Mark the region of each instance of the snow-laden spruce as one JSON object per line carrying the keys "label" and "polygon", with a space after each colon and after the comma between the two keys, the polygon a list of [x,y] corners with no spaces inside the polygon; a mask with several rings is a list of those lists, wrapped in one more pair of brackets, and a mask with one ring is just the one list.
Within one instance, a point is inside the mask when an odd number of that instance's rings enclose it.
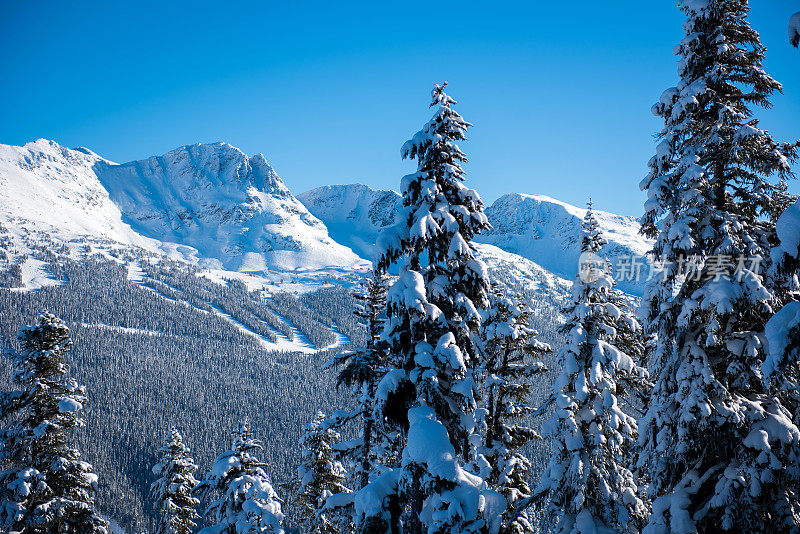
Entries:
{"label": "snow-laden spruce", "polygon": [[796,48],[800,45],[800,12],[796,12],[792,17],[790,17],[788,29],[789,37],[790,44]]}
{"label": "snow-laden spruce", "polygon": [[0,430],[0,465],[7,466],[0,474],[0,529],[6,532],[84,534],[110,534],[110,525],[96,512],[94,498],[98,478],[91,465],[81,460],[79,452],[71,446],[75,429],[84,425],[83,407],[87,400],[85,388],[69,377],[68,357],[72,344],[66,324],[54,315],[46,313],[38,317],[38,325],[24,327],[19,334],[22,350],[12,354],[14,369],[13,380],[21,389],[5,393],[0,400],[0,415],[8,425]]}
{"label": "snow-laden spruce", "polygon": [[385,321],[386,299],[388,279],[384,273],[374,269],[362,281],[361,287],[354,295],[358,303],[354,313],[365,322],[368,336],[364,347],[351,351],[345,351],[335,356],[328,366],[341,366],[337,379],[337,385],[349,386],[356,403],[355,410],[338,410],[323,424],[330,429],[339,429],[352,421],[360,426],[360,432],[356,439],[337,442],[332,447],[336,458],[340,460],[347,471],[348,486],[352,489],[327,496],[320,512],[337,517],[352,530],[358,524],[363,531],[370,531],[375,521],[357,515],[355,509],[355,496],[372,481],[400,465],[400,432],[396,429],[380,424],[383,416],[376,408],[375,396],[378,383],[399,359],[390,355],[387,343],[380,338]]}
{"label": "snow-laden spruce", "polygon": [[593,534],[597,532],[637,532],[646,519],[648,510],[640,494],[639,485],[631,470],[637,435],[636,421],[624,407],[624,392],[646,387],[647,373],[638,363],[644,351],[640,325],[629,311],[621,294],[615,290],[607,261],[597,255],[604,242],[590,204],[582,227],[580,272],[573,284],[571,303],[564,309],[565,323],[562,328],[566,341],[558,356],[562,369],[553,386],[554,413],[544,427],[545,433],[553,438],[553,455],[535,493],[550,496],[552,511],[559,517],[557,532],[564,534]]}
{"label": "snow-laden spruce", "polygon": [[209,502],[205,511],[209,521],[212,525],[201,530],[199,534],[283,534],[282,524],[284,517],[281,508],[280,499],[274,490],[264,469],[265,465],[256,456],[263,448],[262,443],[254,438],[248,427],[248,420],[244,419],[239,428],[232,432],[232,448],[219,456],[202,482],[195,489],[195,493]]}
{"label": "snow-laden spruce", "polygon": [[200,518],[196,510],[200,501],[192,495],[193,488],[199,484],[194,475],[197,469],[194,459],[190,455],[190,449],[183,443],[183,439],[177,428],[173,426],[159,451],[159,460],[152,470],[153,474],[159,477],[151,486],[151,492],[153,500],[153,506],[158,515],[158,522],[156,528],[156,534],[191,534],[197,525],[195,521]]}
{"label": "snow-laden spruce", "polygon": [[640,185],[648,194],[643,221],[643,233],[656,239],[652,258],[664,270],[652,280],[644,301],[645,326],[659,338],[650,363],[655,382],[647,413],[640,422],[641,465],[650,477],[649,495],[655,499],[647,533],[723,530],[741,532],[792,531],[798,530],[798,449],[800,433],[775,386],[766,384],[761,369],[765,356],[764,325],[780,302],[765,277],[770,261],[770,246],[775,240],[774,221],[793,199],[785,192],[784,180],[791,176],[790,163],[797,157],[796,143],[777,143],[753,118],[753,107],[769,107],[769,96],[782,87],[761,68],[765,49],[746,18],[749,8],[746,0],[679,0],[678,5],[686,15],[685,37],[678,46],[680,85],[665,92],[652,111],[665,121],[655,157],[649,162],[650,172]]}
{"label": "snow-laden spruce", "polygon": [[417,160],[417,172],[402,178],[403,206],[399,223],[383,231],[377,243],[381,251],[377,268],[383,272],[396,263],[399,277],[387,293],[387,317],[383,337],[398,365],[385,373],[375,392],[382,426],[401,431],[405,436],[401,466],[374,479],[355,496],[355,512],[359,525],[371,524],[375,532],[402,529],[413,534],[428,532],[489,532],[497,528],[496,520],[505,503],[501,495],[487,489],[484,480],[463,468],[480,439],[475,430],[476,384],[472,371],[480,360],[475,339],[481,324],[480,310],[486,307],[489,290],[485,265],[473,256],[472,236],[489,226],[478,194],[463,185],[465,156],[456,143],[464,139],[469,125],[452,107],[455,103],[438,84],[432,92],[433,118],[401,148],[401,156]]}
{"label": "snow-laden spruce", "polygon": [[[328,525],[328,532],[344,532],[353,530],[358,525],[361,530],[369,532],[373,527],[374,520],[368,518],[364,521],[355,515],[355,496],[373,480],[400,465],[399,432],[379,424],[380,415],[375,410],[375,395],[377,384],[392,366],[390,362],[399,360],[390,358],[387,344],[381,337],[385,316],[388,277],[374,268],[362,280],[361,287],[353,294],[357,303],[353,314],[365,322],[367,339],[362,348],[337,354],[325,367],[341,366],[336,384],[350,387],[357,404],[354,410],[338,410],[327,420],[320,415],[308,428],[303,445],[303,463],[299,469],[298,497],[306,519],[316,516],[316,525]],[[360,433],[354,440],[338,441],[338,430],[352,422],[360,426]]]}
{"label": "snow-laden spruce", "polygon": [[[529,326],[531,311],[520,299],[514,300],[505,296],[498,287],[494,287],[490,299],[490,306],[484,313],[481,334],[481,350],[483,357],[479,370],[485,401],[480,405],[484,418],[481,425],[485,441],[478,447],[476,462],[480,474],[490,486],[506,498],[509,514],[520,501],[531,497],[532,492],[529,485],[531,462],[521,451],[531,440],[541,436],[523,422],[532,412],[529,402],[532,377],[545,371],[546,367],[540,360],[542,354],[551,351],[550,346],[537,340],[537,332]],[[500,531],[510,534],[535,533],[527,511],[523,509],[513,517],[504,514]]]}
{"label": "snow-laden spruce", "polygon": [[[800,199],[783,212],[776,223],[776,231],[779,243],[771,252],[772,265],[770,275],[774,282],[775,289],[786,303],[769,320],[765,328],[765,335],[768,349],[768,353],[762,365],[762,371],[766,380],[774,386],[780,385],[779,390],[791,398],[784,398],[784,403],[795,405],[795,410],[800,409],[800,398],[790,392],[800,391],[800,369],[797,364],[800,359]],[[796,423],[800,413],[795,416]]]}
{"label": "snow-laden spruce", "polygon": [[351,523],[341,511],[340,507],[325,508],[327,499],[333,495],[351,495],[351,490],[345,486],[347,472],[341,462],[335,458],[333,447],[340,440],[340,435],[333,426],[335,419],[328,420],[323,412],[317,412],[313,421],[304,428],[305,433],[301,442],[301,463],[298,469],[297,479],[294,485],[295,501],[299,509],[300,518],[306,532],[313,534],[344,533],[348,531]]}
{"label": "snow-laden spruce", "polygon": [[380,337],[384,325],[388,279],[385,274],[372,269],[369,275],[363,279],[360,290],[353,294],[357,301],[355,315],[365,322],[368,336],[365,346],[357,350],[340,352],[331,363],[341,367],[337,380],[338,385],[350,387],[357,402],[356,410],[339,418],[347,421],[360,418],[361,429],[359,439],[336,444],[337,454],[346,460],[351,474],[353,490],[360,490],[377,474],[382,474],[386,466],[391,466],[398,453],[396,449],[396,432],[386,434],[376,422],[375,405],[375,392],[378,383],[390,367],[387,345]]}
{"label": "snow-laden spruce", "polygon": [[[766,381],[782,405],[791,413],[794,424],[800,427],[800,364],[800,284],[800,199],[783,212],[776,223],[776,232],[780,243],[771,250],[773,263],[769,274],[774,284],[774,289],[784,304],[767,322],[764,333],[767,347],[767,354],[762,364],[761,369]],[[798,468],[796,464],[787,469],[788,478],[796,480]],[[800,498],[795,485],[794,490],[794,512],[798,511]]]}

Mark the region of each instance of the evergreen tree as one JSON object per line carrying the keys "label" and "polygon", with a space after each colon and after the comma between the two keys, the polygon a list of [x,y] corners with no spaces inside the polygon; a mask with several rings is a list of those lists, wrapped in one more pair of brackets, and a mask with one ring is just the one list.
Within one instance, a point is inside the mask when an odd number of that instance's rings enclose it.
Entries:
{"label": "evergreen tree", "polygon": [[[499,287],[495,285],[482,327],[482,347],[483,359],[480,370],[483,381],[483,388],[486,393],[484,442],[478,450],[478,464],[481,468],[481,474],[490,487],[494,488],[505,497],[511,512],[520,500],[531,497],[532,492],[529,483],[531,464],[527,457],[520,450],[533,439],[541,437],[532,429],[522,422],[532,411],[528,401],[531,393],[530,378],[547,370],[540,360],[542,354],[551,351],[550,347],[536,338],[537,333],[529,326],[530,310],[521,300],[513,301],[505,296]],[[503,518],[502,532],[511,534],[534,533],[527,511],[523,510],[513,518]]]}
{"label": "evergreen tree", "polygon": [[789,24],[789,38],[790,44],[796,48],[800,45],[800,12],[796,12],[790,19]]}
{"label": "evergreen tree", "polygon": [[558,354],[562,370],[554,384],[555,412],[546,426],[547,434],[553,437],[553,455],[536,493],[549,493],[553,509],[559,516],[558,532],[565,534],[588,534],[600,531],[637,532],[646,519],[647,508],[640,496],[636,479],[628,467],[632,464],[637,432],[636,420],[623,410],[622,397],[626,389],[643,387],[648,373],[636,363],[643,353],[639,324],[627,310],[623,299],[615,289],[607,264],[598,254],[604,242],[590,204],[582,226],[580,273],[573,284],[571,302],[564,312],[566,320],[561,330],[566,336],[566,344]]}
{"label": "evergreen tree", "polygon": [[797,157],[797,143],[780,144],[759,127],[752,108],[769,106],[769,96],[782,87],[761,68],[765,49],[746,18],[749,8],[746,0],[678,0],[678,5],[687,16],[684,38],[678,46],[680,84],[666,91],[652,111],[666,121],[656,153],[641,187],[648,192],[642,231],[656,240],[653,250],[654,261],[663,267],[663,277],[655,278],[645,294],[644,307],[648,330],[659,336],[651,362],[655,383],[647,412],[640,423],[641,466],[650,474],[649,494],[656,499],[647,532],[732,531],[743,532],[796,531],[798,527],[797,498],[797,450],[800,433],[777,395],[766,383],[760,369],[765,357],[762,331],[778,299],[765,280],[770,248],[775,239],[774,221],[791,201],[783,181],[791,175],[790,162]]}
{"label": "evergreen tree", "polygon": [[[768,275],[772,286],[784,305],[769,320],[765,329],[768,353],[762,366],[762,371],[769,384],[777,389],[785,406],[797,406],[800,399],[800,368],[797,363],[800,359],[800,199],[782,213],[776,224],[776,231],[779,242],[771,251],[772,264]],[[795,424],[799,420],[796,413]]]}
{"label": "evergreen tree", "polygon": [[466,157],[456,143],[464,138],[469,125],[452,107],[455,103],[438,84],[432,93],[435,116],[401,148],[401,156],[418,160],[417,172],[402,179],[403,206],[398,224],[385,230],[379,238],[380,257],[377,268],[384,273],[393,263],[398,265],[400,275],[387,294],[387,322],[382,336],[399,365],[386,373],[376,389],[377,409],[386,423],[398,429],[405,438],[401,466],[369,483],[355,498],[356,512],[360,525],[370,524],[375,531],[402,530],[415,534],[423,532],[484,532],[492,528],[504,501],[498,494],[485,490],[485,482],[462,467],[481,438],[475,432],[476,384],[472,374],[480,359],[475,340],[481,324],[480,310],[487,305],[488,285],[485,265],[473,256],[472,236],[489,227],[479,195],[462,184]]}
{"label": "evergreen tree", "polygon": [[198,483],[194,476],[197,467],[193,459],[189,456],[190,450],[183,442],[183,437],[173,425],[164,444],[159,450],[160,460],[152,469],[153,473],[160,478],[151,485],[151,493],[153,497],[154,507],[158,514],[158,523],[156,529],[156,534],[190,534],[196,526],[195,520],[200,518],[195,509],[199,504],[199,500],[192,496],[191,492]]}
{"label": "evergreen tree", "polygon": [[357,404],[356,410],[346,418],[350,419],[360,417],[362,421],[361,439],[353,442],[339,444],[338,453],[355,466],[354,472],[353,489],[358,490],[366,486],[373,474],[383,472],[378,462],[386,460],[388,451],[380,452],[376,445],[386,440],[377,435],[382,429],[375,423],[374,402],[376,386],[387,370],[389,364],[386,343],[379,338],[383,327],[386,303],[387,277],[377,270],[372,270],[369,276],[364,279],[362,290],[354,294],[359,303],[354,314],[366,322],[368,333],[368,339],[365,347],[355,351],[345,351],[334,357],[333,364],[342,367],[338,377],[338,385],[345,385],[352,388]]}
{"label": "evergreen tree", "polygon": [[255,439],[248,428],[248,422],[246,418],[237,430],[232,433],[233,439],[232,449],[220,455],[215,461],[205,479],[194,490],[204,499],[212,501],[207,506],[206,513],[212,525],[201,530],[199,534],[283,534],[282,522],[284,518],[279,498],[275,492],[264,469],[265,464],[259,461],[256,455],[264,449],[261,442]]}
{"label": "evergreen tree", "polygon": [[[344,507],[337,502],[325,503],[333,495],[350,495],[350,490],[345,486],[346,472],[344,467],[334,456],[333,446],[338,442],[340,435],[330,424],[323,412],[317,412],[315,419],[307,426],[301,444],[301,464],[298,469],[298,478],[295,485],[296,502],[300,509],[300,516],[307,532],[315,534],[347,532],[338,521],[339,510]],[[349,522],[345,522],[345,526],[349,526]]]}
{"label": "evergreen tree", "polygon": [[0,432],[0,463],[8,466],[0,475],[0,526],[9,531],[25,534],[53,533],[74,534],[109,534],[109,524],[96,512],[94,498],[97,480],[91,465],[81,460],[78,451],[71,447],[75,429],[84,425],[83,407],[87,400],[85,388],[69,377],[68,355],[72,345],[68,327],[54,315],[46,313],[38,317],[38,325],[24,327],[20,332],[21,352],[12,354],[15,370],[13,380],[21,389],[4,394],[0,403],[0,416],[9,422]]}
{"label": "evergreen tree", "polygon": [[354,440],[333,444],[335,458],[343,461],[348,471],[349,486],[354,489],[327,497],[323,507],[329,514],[338,516],[351,530],[358,520],[354,515],[354,501],[357,492],[366,487],[370,481],[399,465],[399,433],[394,429],[383,424],[383,419],[375,408],[375,395],[377,384],[393,365],[386,343],[380,338],[385,320],[387,281],[386,274],[374,268],[367,277],[363,279],[362,286],[353,296],[359,301],[354,314],[365,322],[368,334],[367,342],[363,348],[353,351],[344,351],[335,356],[331,364],[342,367],[336,384],[351,387],[358,407],[351,412],[339,411],[323,425],[330,431],[340,428],[350,421],[361,419],[362,425],[360,436]]}

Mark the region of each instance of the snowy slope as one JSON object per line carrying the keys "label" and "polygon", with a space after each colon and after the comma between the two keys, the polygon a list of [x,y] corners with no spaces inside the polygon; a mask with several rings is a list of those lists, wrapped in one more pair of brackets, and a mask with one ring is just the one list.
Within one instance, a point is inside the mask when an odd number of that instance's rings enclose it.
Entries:
{"label": "snowy slope", "polygon": [[0,144],[0,220],[13,227],[23,227],[29,231],[43,231],[69,238],[86,235],[129,244],[142,244],[144,240],[123,222],[120,210],[111,200],[108,193],[92,170],[99,163],[112,165],[87,149],[67,149],[51,141],[40,139],[22,147]]}
{"label": "snowy slope", "polygon": [[[398,192],[374,190],[364,185],[329,185],[294,197],[262,155],[250,157],[226,143],[184,146],[161,156],[119,165],[106,160],[85,149],[69,150],[45,139],[19,147],[0,145],[0,223],[25,227],[26,231],[43,230],[69,239],[83,235],[137,246],[196,261],[209,268],[258,273],[269,271],[315,272],[324,268],[346,273],[365,265],[363,259],[372,259],[375,240],[381,229],[393,223],[402,201]],[[540,195],[508,194],[485,210],[494,228],[477,240],[536,263],[524,269],[551,273],[571,281],[577,269],[579,225],[586,210]],[[609,243],[603,252],[614,264],[623,256],[644,254],[651,244],[638,235],[639,226],[635,219],[598,211],[597,218]],[[641,295],[641,284],[620,282],[621,289]],[[514,261],[504,258],[502,262],[511,266]]]}
{"label": "snowy slope", "polygon": [[[545,196],[513,193],[503,196],[485,210],[494,229],[477,237],[477,242],[494,245],[497,249],[479,248],[479,255],[491,250],[495,252],[493,261],[497,260],[497,253],[501,250],[529,260],[534,267],[527,265],[523,268],[549,272],[563,279],[572,280],[577,272],[580,226],[585,210]],[[393,222],[401,204],[401,196],[393,191],[375,191],[364,185],[355,184],[322,187],[297,195],[307,208],[335,231],[336,240],[350,247],[366,258],[370,258],[376,238],[381,229]],[[596,211],[596,217],[608,242],[602,252],[615,266],[620,258],[632,255],[642,256],[650,249],[650,242],[639,235],[639,223],[633,218]],[[642,292],[642,283],[619,281],[620,288],[639,296]],[[512,257],[504,256],[505,265],[513,265]]]}
{"label": "snowy slope", "polygon": [[370,260],[375,252],[376,238],[381,229],[394,223],[401,203],[401,197],[396,191],[374,190],[363,184],[325,186],[300,194],[296,197],[316,216],[323,220],[333,238],[337,241],[349,247],[363,258]]}
{"label": "snowy slope", "polygon": [[325,225],[315,217],[294,197],[262,155],[248,157],[241,151],[225,143],[184,146],[158,157],[117,165],[102,161],[94,167],[98,177],[133,228],[145,236],[162,241],[178,243],[197,249],[205,264],[230,270],[255,272],[267,270],[308,270],[330,267],[354,268],[362,263],[358,256],[329,237]]}
{"label": "snowy slope", "polygon": [[[587,210],[541,195],[513,193],[501,197],[485,210],[493,229],[479,237],[481,241],[533,260],[555,274],[570,279],[574,277],[578,267],[580,226]],[[601,254],[611,262],[614,268],[618,267],[621,261],[632,256],[642,257],[651,249],[651,242],[639,234],[640,225],[635,218],[595,210],[595,216],[608,243],[603,247]],[[618,285],[623,290],[636,295],[642,295],[644,280],[628,281],[618,279]],[[646,268],[642,273],[648,275]]]}

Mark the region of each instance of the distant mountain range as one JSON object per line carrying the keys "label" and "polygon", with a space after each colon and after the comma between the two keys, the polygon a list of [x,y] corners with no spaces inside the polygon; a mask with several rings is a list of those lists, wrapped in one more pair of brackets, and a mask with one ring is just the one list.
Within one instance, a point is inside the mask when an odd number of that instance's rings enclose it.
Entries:
{"label": "distant mountain range", "polygon": [[[580,227],[587,210],[541,195],[513,193],[503,196],[485,209],[493,229],[476,237],[479,254],[486,254],[489,249],[486,245],[493,245],[492,249],[504,251],[508,255],[521,257],[566,280],[572,280],[576,274],[580,249]],[[395,222],[403,198],[395,191],[375,190],[360,184],[324,186],[302,193],[297,196],[310,212],[322,220],[335,240],[349,247],[363,258],[370,260],[375,252],[375,241],[381,229]],[[644,257],[652,243],[639,234],[640,225],[635,218],[594,211],[607,242],[601,253],[614,265],[631,256]],[[632,294],[640,295],[643,288],[641,282],[620,280],[620,288]]]}
{"label": "distant mountain range", "polygon": [[[375,240],[381,229],[395,222],[402,199],[395,191],[374,190],[362,184],[325,186],[294,196],[261,154],[250,157],[226,143],[200,144],[181,147],[160,156],[122,164],[113,163],[84,148],[67,149],[52,141],[42,139],[22,146],[0,145],[0,221],[28,232],[44,231],[66,240],[86,236],[139,246],[208,267],[237,272],[307,272],[323,269],[354,270],[366,267],[375,252]],[[545,196],[511,192],[485,208],[493,229],[477,238],[479,255],[490,264],[505,264],[510,272],[536,272],[542,280],[572,280],[577,269],[579,230],[585,210]],[[608,243],[602,251],[613,264],[621,257],[646,254],[651,244],[640,235],[637,219],[597,211],[597,217]],[[623,281],[619,287],[633,294],[641,294],[641,284]]]}

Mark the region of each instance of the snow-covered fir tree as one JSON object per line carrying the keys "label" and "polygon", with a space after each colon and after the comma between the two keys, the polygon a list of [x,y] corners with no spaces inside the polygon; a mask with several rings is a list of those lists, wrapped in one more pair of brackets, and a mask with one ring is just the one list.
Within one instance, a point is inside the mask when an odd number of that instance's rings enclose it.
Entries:
{"label": "snow-covered fir tree", "polygon": [[779,300],[763,275],[769,269],[769,250],[775,239],[774,221],[791,201],[783,181],[791,175],[790,164],[797,154],[797,143],[776,143],[752,115],[754,107],[769,107],[769,96],[782,87],[761,68],[765,49],[747,19],[749,7],[746,0],[678,0],[678,5],[686,15],[685,37],[675,50],[679,57],[679,85],[666,91],[652,111],[665,120],[656,155],[650,162],[650,172],[640,185],[648,193],[642,232],[655,239],[653,261],[664,269],[653,279],[643,299],[647,330],[659,336],[650,365],[655,383],[646,415],[640,422],[641,465],[650,477],[648,492],[655,500],[647,532],[796,532],[800,519],[797,496],[797,454],[800,432],[779,397],[765,382],[761,367],[765,358],[764,327]]}
{"label": "snow-covered fir tree", "polygon": [[[771,250],[772,265],[770,275],[776,292],[780,294],[781,300],[784,304],[769,320],[765,329],[768,353],[762,366],[763,374],[771,385],[777,386],[785,405],[799,408],[800,394],[800,332],[800,199],[781,214],[776,224],[776,232],[780,243]],[[799,412],[795,417],[795,424],[798,420]]]}
{"label": "snow-covered fir tree", "polygon": [[323,412],[317,412],[314,420],[304,428],[304,433],[301,443],[301,464],[298,468],[298,478],[294,485],[295,501],[299,508],[299,514],[306,532],[315,534],[348,532],[351,523],[342,512],[345,506],[334,506],[326,501],[333,495],[351,495],[351,490],[345,486],[347,472],[341,462],[336,459],[333,448],[340,438],[340,434],[331,426],[332,420],[328,420]]}
{"label": "snow-covered fir tree", "polygon": [[[383,272],[373,268],[368,276],[363,279],[362,286],[354,295],[358,302],[354,314],[366,323],[368,338],[364,347],[354,351],[347,351],[337,354],[329,365],[341,366],[336,384],[350,387],[355,398],[357,407],[349,412],[339,411],[324,424],[332,428],[340,428],[348,422],[361,420],[361,433],[356,439],[337,443],[333,446],[336,457],[345,464],[350,491],[338,493],[326,499],[324,509],[330,514],[338,516],[342,522],[347,518],[351,529],[360,521],[355,515],[354,500],[357,493],[377,477],[384,474],[400,465],[400,433],[390,425],[382,424],[384,419],[376,409],[375,396],[377,384],[398,359],[390,355],[386,342],[380,338],[385,319],[388,278]],[[368,531],[372,526],[360,525]]]}
{"label": "snow-covered fir tree", "polygon": [[[800,427],[800,199],[783,212],[776,223],[776,231],[779,242],[772,250],[772,264],[768,275],[772,282],[772,287],[782,305],[767,322],[765,326],[765,336],[767,351],[761,369],[769,390],[790,413],[795,426]],[[794,493],[794,506],[786,509],[786,513],[798,514],[800,510],[800,492],[796,484],[800,467],[796,460],[784,473],[787,480],[794,480],[795,487],[787,487],[788,491]],[[777,523],[790,523],[785,520]]]}
{"label": "snow-covered fir tree", "polygon": [[45,313],[38,318],[38,325],[24,327],[19,334],[22,351],[11,354],[15,368],[13,378],[20,389],[4,394],[0,402],[0,416],[8,422],[0,432],[0,465],[8,466],[0,473],[0,530],[19,533],[110,534],[110,525],[96,512],[94,498],[97,480],[91,465],[81,460],[79,452],[71,446],[75,429],[84,425],[83,407],[87,400],[85,388],[69,377],[68,357],[72,344],[66,324],[52,314]]}
{"label": "snow-covered fir tree", "polygon": [[[540,360],[542,354],[551,351],[550,346],[538,340],[536,331],[530,327],[531,310],[520,299],[514,300],[507,297],[499,287],[495,286],[490,297],[490,306],[486,311],[482,326],[482,362],[479,369],[483,382],[484,398],[484,442],[478,449],[476,464],[488,485],[506,497],[508,513],[512,512],[519,501],[530,497],[532,493],[529,485],[531,462],[520,450],[533,439],[540,436],[523,421],[532,411],[529,403],[532,377],[547,370]],[[512,534],[530,533],[535,532],[525,509],[513,518],[503,517],[502,532]]]}
{"label": "snow-covered fir tree", "polygon": [[790,18],[788,31],[790,44],[796,48],[800,47],[800,12],[797,12]]}
{"label": "snow-covered fir tree", "polygon": [[173,426],[168,436],[159,451],[159,462],[153,467],[152,471],[158,478],[151,486],[151,492],[153,499],[153,505],[158,515],[156,530],[156,534],[191,534],[196,526],[195,521],[200,518],[195,508],[199,505],[199,500],[192,495],[192,490],[199,484],[194,475],[197,469],[193,459],[190,455],[190,449],[183,443],[183,439],[177,428]]}
{"label": "snow-covered fir tree", "polygon": [[545,426],[546,433],[553,438],[553,454],[536,492],[549,494],[552,508],[559,518],[557,531],[564,534],[593,534],[597,532],[637,532],[646,519],[648,510],[640,494],[639,485],[630,468],[634,462],[637,429],[636,420],[624,408],[623,396],[627,389],[646,387],[647,371],[636,362],[642,357],[644,346],[640,338],[641,328],[616,290],[607,262],[598,255],[604,242],[590,203],[582,227],[580,272],[573,283],[571,303],[563,310],[566,320],[561,329],[567,339],[558,356],[562,369],[553,386],[555,411]]}
{"label": "snow-covered fir tree", "polygon": [[356,491],[367,485],[372,475],[383,471],[380,462],[385,463],[389,457],[396,456],[396,451],[386,450],[386,444],[393,444],[392,436],[381,436],[382,427],[376,424],[374,407],[375,390],[378,382],[386,372],[389,364],[387,346],[380,338],[383,327],[386,304],[387,278],[385,274],[373,269],[363,281],[361,290],[353,294],[359,303],[354,314],[365,322],[368,335],[367,343],[363,348],[353,351],[345,351],[334,357],[333,364],[341,367],[337,381],[339,385],[344,385],[351,388],[357,402],[357,407],[346,419],[361,418],[361,433],[359,439],[350,442],[337,444],[337,453],[346,459],[352,467],[352,489]]}
{"label": "snow-covered fir tree", "polygon": [[254,438],[248,427],[248,422],[246,418],[233,433],[232,448],[219,456],[202,482],[195,488],[195,492],[203,499],[210,501],[206,509],[206,515],[212,525],[201,530],[199,534],[280,534],[284,532],[282,526],[284,515],[281,508],[280,499],[274,490],[264,469],[265,465],[256,457],[263,448],[262,443]]}
{"label": "snow-covered fir tree", "polygon": [[481,324],[480,310],[487,305],[488,285],[485,265],[473,256],[472,236],[489,227],[479,195],[463,185],[465,156],[456,143],[464,139],[469,125],[452,107],[455,103],[438,84],[432,92],[433,118],[401,148],[401,156],[418,160],[417,172],[404,177],[401,184],[403,204],[399,223],[385,230],[379,238],[380,257],[377,268],[382,271],[397,263],[400,275],[387,294],[387,322],[382,336],[399,365],[387,371],[376,389],[377,408],[385,424],[403,432],[402,465],[374,479],[355,496],[356,518],[362,529],[368,523],[372,532],[486,532],[494,530],[505,500],[495,492],[487,490],[483,479],[463,469],[470,453],[481,440],[475,429],[476,383],[472,373],[480,359],[475,339]]}

